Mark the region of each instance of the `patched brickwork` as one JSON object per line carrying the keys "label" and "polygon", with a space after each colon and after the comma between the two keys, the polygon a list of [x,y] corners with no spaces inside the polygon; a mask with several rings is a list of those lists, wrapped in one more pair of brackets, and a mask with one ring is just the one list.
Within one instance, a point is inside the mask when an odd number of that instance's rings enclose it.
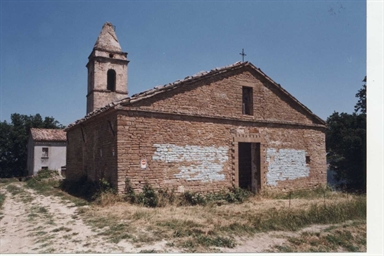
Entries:
{"label": "patched brickwork", "polygon": [[[292,186],[304,188],[326,183],[324,131],[284,127],[257,127],[251,122],[246,124],[235,121],[231,122],[220,120],[200,120],[196,118],[187,118],[183,116],[176,116],[140,112],[132,113],[118,114],[118,149],[119,153],[118,164],[119,191],[123,192],[126,176],[130,179],[135,188],[141,188],[146,181],[156,188],[166,188],[185,191],[212,191],[236,185],[236,156],[232,156],[235,149],[234,139],[239,130],[244,134],[254,133],[256,137],[247,141],[260,142],[257,138],[263,137],[262,157],[266,167],[261,181],[262,189],[288,189]],[[277,151],[295,148],[297,152],[302,152],[311,157],[311,163],[303,168],[309,171],[307,176],[296,175],[293,179],[278,179],[271,185],[267,178],[268,172],[267,150],[272,147]],[[147,159],[147,168],[143,170],[140,166],[140,159]],[[286,166],[287,172],[292,171],[292,164]],[[292,160],[292,156],[288,155],[286,161]],[[280,167],[283,172],[285,167]]]}
{"label": "patched brickwork", "polygon": [[[119,178],[119,191],[125,183],[125,176],[129,178],[135,187],[140,188],[146,181],[157,188],[164,187],[173,188],[177,190],[181,187],[191,191],[205,191],[208,185],[210,190],[218,190],[224,187],[231,186],[231,166],[229,161],[231,141],[221,136],[217,136],[220,132],[228,134],[230,127],[226,125],[220,125],[195,121],[188,121],[175,118],[167,119],[152,115],[127,113],[129,115],[118,115],[118,149],[121,153],[118,160]],[[145,170],[140,168],[140,159],[147,159],[148,165]]]}
{"label": "patched brickwork", "polygon": [[286,149],[282,149],[278,150],[274,148],[268,148],[267,151],[267,159],[266,159],[268,166],[267,181],[267,185],[277,186],[278,181],[293,180],[301,178],[309,177],[310,169],[306,162],[306,150]]}

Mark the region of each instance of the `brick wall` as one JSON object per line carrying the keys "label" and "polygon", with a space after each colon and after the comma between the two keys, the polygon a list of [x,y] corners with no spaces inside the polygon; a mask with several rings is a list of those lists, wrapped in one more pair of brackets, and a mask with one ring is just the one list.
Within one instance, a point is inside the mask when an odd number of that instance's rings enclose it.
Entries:
{"label": "brick wall", "polygon": [[117,183],[117,173],[116,128],[116,115],[112,113],[95,118],[85,123],[81,126],[77,126],[71,129],[67,133],[68,138],[67,155],[67,179],[72,180],[78,179],[83,175],[87,175],[89,179],[94,181],[99,179],[104,178],[116,187]]}
{"label": "brick wall", "polygon": [[[118,139],[117,143],[119,152],[118,163],[119,174],[118,172],[119,191],[124,187],[125,181],[125,177],[128,177],[136,188],[140,188],[146,181],[156,188],[163,187],[173,188],[182,190],[184,186],[185,190],[197,191],[206,190],[208,185],[210,190],[216,190],[222,187],[231,186],[229,157],[231,141],[226,138],[216,135],[227,131],[229,126],[218,126],[212,123],[198,122],[193,122],[185,120],[171,120],[158,118],[154,118],[148,115],[140,116],[118,115]],[[182,176],[182,170],[189,170],[192,172],[193,168],[201,170],[189,176],[203,175],[200,180],[191,180],[186,175]],[[146,169],[141,169],[140,162],[141,159],[146,159],[148,164]],[[162,158],[169,156],[166,160]]]}
{"label": "brick wall", "polygon": [[66,178],[68,180],[78,180],[81,176],[86,175],[86,173],[83,167],[84,151],[85,145],[82,139],[81,126],[76,126],[78,127],[74,128],[67,132],[67,145]]}
{"label": "brick wall", "polygon": [[[267,175],[274,170],[268,167],[273,164],[278,165],[275,160],[268,162],[266,158],[261,160],[266,166],[262,181],[262,189],[274,189],[283,190],[291,187],[300,188],[326,183],[326,172],[324,132],[312,129],[281,127],[257,127],[252,123],[241,123],[233,121],[207,120],[177,116],[136,112],[121,112],[117,118],[118,134],[117,146],[119,151],[118,162],[118,177],[119,191],[123,191],[126,177],[128,177],[135,188],[141,188],[146,181],[156,188],[174,188],[177,192],[188,191],[214,191],[236,184],[235,177],[235,171],[234,140],[234,136],[239,132],[245,134],[253,133],[262,136],[264,155],[273,148],[278,153],[288,149],[291,154],[285,155],[287,161],[292,160],[292,154],[298,154],[297,158],[305,162],[305,156],[310,156],[310,162],[303,167],[308,169],[307,175],[300,175],[294,170],[293,175],[289,173],[300,164],[280,167],[273,171],[287,175],[287,179],[268,182]],[[148,168],[142,169],[140,165],[140,159],[146,159]]]}
{"label": "brick wall", "polygon": [[[111,53],[107,51],[94,50],[91,54],[89,62],[87,65],[88,71],[88,84],[87,107],[87,113],[104,106],[110,103],[124,98],[128,96],[127,86],[128,78],[128,62],[125,53]],[[115,83],[116,87],[116,91],[114,92],[107,90],[107,73],[110,68],[116,72],[116,79]],[[112,58],[108,55],[112,54]]]}
{"label": "brick wall", "polygon": [[[262,120],[279,121],[298,122],[306,124],[313,124],[313,118],[301,108],[262,77],[243,69],[242,72],[227,74],[232,76],[208,79],[181,87],[175,90],[157,95],[148,99],[133,104],[141,109],[154,109],[162,111],[184,113],[188,113],[229,117],[241,117],[247,120]],[[253,87],[253,116],[242,115],[242,86]]]}

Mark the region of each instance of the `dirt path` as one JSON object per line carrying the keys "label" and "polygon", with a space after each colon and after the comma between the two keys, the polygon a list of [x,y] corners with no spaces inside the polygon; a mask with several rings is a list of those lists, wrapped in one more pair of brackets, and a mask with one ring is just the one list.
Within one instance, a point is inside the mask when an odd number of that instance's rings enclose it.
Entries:
{"label": "dirt path", "polygon": [[0,191],[8,197],[4,204],[2,212],[4,213],[4,217],[0,221],[0,253],[26,253],[31,252],[29,245],[33,244],[33,240],[32,237],[29,237],[26,227],[23,223],[27,223],[27,214],[24,203],[19,202],[13,199],[12,198],[10,193],[8,193],[4,190]]}
{"label": "dirt path", "polygon": [[117,244],[108,242],[104,237],[97,234],[102,230],[93,230],[80,219],[76,213],[78,209],[73,203],[51,196],[48,197],[38,194],[32,190],[24,188],[19,184],[15,183],[11,185],[16,186],[22,190],[19,194],[13,195],[3,188],[0,192],[7,195],[2,209],[3,217],[0,221],[0,253],[108,253],[140,252],[142,250],[164,250],[165,242],[146,247],[136,248],[131,244],[127,242]]}

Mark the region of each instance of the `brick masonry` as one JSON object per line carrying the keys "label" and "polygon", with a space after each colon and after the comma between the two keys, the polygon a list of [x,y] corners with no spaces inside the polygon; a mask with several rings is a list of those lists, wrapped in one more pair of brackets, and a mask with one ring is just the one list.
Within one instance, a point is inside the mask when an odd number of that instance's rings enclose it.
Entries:
{"label": "brick masonry", "polygon": [[[238,185],[236,175],[237,156],[235,152],[237,143],[233,141],[236,136],[249,136],[254,133],[256,139],[251,138],[249,142],[262,142],[262,160],[264,167],[262,175],[262,189],[280,190],[312,187],[326,182],[325,150],[324,140],[325,136],[323,131],[300,128],[276,127],[257,127],[251,122],[246,125],[234,121],[230,123],[226,121],[216,120],[209,122],[195,118],[187,118],[183,116],[168,116],[160,114],[136,113],[129,112],[118,115],[118,149],[119,153],[118,162],[118,187],[122,193],[125,183],[125,176],[130,179],[135,188],[141,188],[146,181],[156,188],[167,188],[179,191],[213,191],[234,185]],[[141,169],[140,159],[147,159],[147,169]],[[305,164],[305,156],[310,156],[311,160],[309,164]],[[301,160],[296,163],[291,162],[297,159]],[[275,154],[271,154],[272,150]]]}
{"label": "brick masonry", "polygon": [[[219,117],[230,117],[241,118],[244,120],[262,120],[296,122],[303,124],[311,124],[315,122],[310,114],[300,108],[288,97],[282,93],[268,82],[261,76],[252,72],[251,68],[246,68],[218,77],[199,81],[187,86],[183,86],[175,90],[165,93],[159,94],[146,100],[134,103],[133,107],[137,106],[141,109],[148,109],[189,114],[208,115],[213,115]],[[252,116],[242,115],[242,86],[253,88],[253,105],[254,111]]]}
{"label": "brick masonry", "polygon": [[[120,192],[124,192],[126,178],[129,178],[134,188],[139,191],[146,182],[157,188],[165,188],[174,189],[178,192],[189,191],[215,191],[235,185],[239,186],[239,143],[245,142],[260,146],[260,159],[253,158],[252,162],[259,161],[259,187],[256,191],[271,190],[288,190],[312,187],[326,183],[325,123],[250,66],[245,65],[216,76],[207,76],[185,82],[182,86],[127,103],[118,103],[71,126],[67,130],[68,141],[67,152],[67,177],[74,180],[85,174],[92,180],[104,178],[111,182]],[[242,115],[242,90],[244,86],[253,88],[253,115]],[[144,159],[147,167],[142,169],[141,163]]]}
{"label": "brick masonry", "polygon": [[117,185],[117,147],[116,114],[114,112],[91,120],[85,125],[76,127],[67,134],[67,161],[67,171],[66,175],[68,180],[77,180],[85,175],[91,180],[95,181],[104,178],[116,187]]}
{"label": "brick masonry", "polygon": [[[103,28],[96,42],[93,50],[88,58],[89,60],[86,66],[88,70],[87,113],[89,113],[110,103],[124,98],[128,96],[127,86],[128,78],[128,64],[127,53],[122,51],[114,30],[112,23],[105,23]],[[112,70],[116,72],[115,83],[115,87],[112,91],[107,89],[107,77],[108,70]]]}

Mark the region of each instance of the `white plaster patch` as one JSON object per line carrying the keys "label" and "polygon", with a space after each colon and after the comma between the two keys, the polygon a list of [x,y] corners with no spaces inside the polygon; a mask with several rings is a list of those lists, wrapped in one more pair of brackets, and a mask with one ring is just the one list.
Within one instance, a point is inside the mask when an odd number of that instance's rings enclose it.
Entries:
{"label": "white plaster patch", "polygon": [[228,159],[228,147],[209,147],[193,146],[187,145],[183,147],[172,144],[154,144],[156,150],[152,158],[152,160],[162,161],[167,163],[186,162],[191,162],[191,165],[181,166],[177,168],[181,171],[174,176],[179,179],[208,182],[209,181],[220,181],[225,179],[225,175],[221,173],[223,170],[223,165]]}
{"label": "white plaster patch", "polygon": [[303,150],[287,149],[283,149],[277,150],[274,148],[268,148],[267,151],[268,173],[267,174],[267,184],[276,186],[278,181],[289,180],[293,180],[298,178],[307,177],[309,176],[310,168],[306,164],[306,152]]}

